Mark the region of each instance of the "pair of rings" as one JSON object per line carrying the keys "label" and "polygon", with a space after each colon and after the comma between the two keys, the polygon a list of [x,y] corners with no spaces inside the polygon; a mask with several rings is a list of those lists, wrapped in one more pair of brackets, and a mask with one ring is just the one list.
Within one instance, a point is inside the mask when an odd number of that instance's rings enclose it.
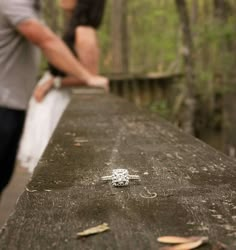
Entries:
{"label": "pair of rings", "polygon": [[100,178],[104,181],[112,181],[112,185],[116,187],[128,186],[129,182],[129,180],[140,180],[140,177],[137,175],[129,175],[129,173],[127,169],[116,169],[112,170],[112,175],[110,176],[104,176]]}

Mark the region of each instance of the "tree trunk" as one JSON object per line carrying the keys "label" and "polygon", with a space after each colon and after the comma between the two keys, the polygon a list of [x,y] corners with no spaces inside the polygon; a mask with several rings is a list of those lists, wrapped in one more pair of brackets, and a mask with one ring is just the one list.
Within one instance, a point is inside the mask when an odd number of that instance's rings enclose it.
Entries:
{"label": "tree trunk", "polygon": [[[233,157],[236,157],[236,137],[235,133],[236,115],[236,105],[235,103],[236,93],[234,85],[235,85],[235,81],[233,82],[234,77],[233,73],[235,70],[235,61],[230,62],[227,63],[226,68],[222,67],[225,65],[220,65],[216,68],[215,73],[220,78],[221,82],[220,81],[221,86],[225,86],[228,90],[223,96],[223,109],[224,115],[223,120],[224,149],[225,153]],[[214,0],[214,14],[219,26],[219,29],[224,30],[227,24],[229,16],[232,12],[232,8],[229,1],[223,0]],[[233,52],[235,51],[234,46],[234,41],[231,37],[223,36],[221,43],[221,51],[219,53],[222,59],[226,54],[235,58]],[[228,61],[223,61],[224,64]]]}
{"label": "tree trunk", "polygon": [[197,24],[199,12],[199,2],[195,0],[192,2],[192,24]]}
{"label": "tree trunk", "polygon": [[185,70],[186,88],[185,103],[183,113],[184,111],[183,118],[183,129],[187,132],[193,134],[194,132],[194,119],[196,107],[196,103],[194,94],[195,84],[194,62],[193,57],[193,41],[190,26],[189,16],[188,14],[186,2],[185,0],[175,0],[176,5],[180,20],[182,33],[183,45],[183,54]]}
{"label": "tree trunk", "polygon": [[60,22],[60,12],[59,10],[57,1],[48,0],[44,0],[43,2],[42,0],[42,4],[43,14],[44,18],[47,24],[55,33],[60,34],[61,28],[59,24]]}
{"label": "tree trunk", "polygon": [[215,15],[218,19],[222,21],[226,21],[227,17],[228,17],[232,10],[232,9],[228,1],[224,0],[214,0],[214,5]]}
{"label": "tree trunk", "polygon": [[128,50],[128,41],[127,20],[127,0],[113,0],[112,5],[112,56],[113,72],[116,73],[127,73],[128,71],[128,57],[129,59]]}

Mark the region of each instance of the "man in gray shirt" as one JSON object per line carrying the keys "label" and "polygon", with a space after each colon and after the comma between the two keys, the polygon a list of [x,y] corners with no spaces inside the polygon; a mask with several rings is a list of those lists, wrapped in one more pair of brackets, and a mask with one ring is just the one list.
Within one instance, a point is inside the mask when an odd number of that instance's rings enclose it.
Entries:
{"label": "man in gray shirt", "polygon": [[0,194],[10,180],[14,167],[17,150],[25,118],[25,114],[31,94],[35,85],[39,59],[37,47],[39,47],[48,60],[58,68],[71,75],[76,77],[89,86],[108,88],[108,81],[105,77],[91,75],[77,60],[61,40],[48,28],[39,21],[39,13],[40,9],[39,0],[0,0]]}

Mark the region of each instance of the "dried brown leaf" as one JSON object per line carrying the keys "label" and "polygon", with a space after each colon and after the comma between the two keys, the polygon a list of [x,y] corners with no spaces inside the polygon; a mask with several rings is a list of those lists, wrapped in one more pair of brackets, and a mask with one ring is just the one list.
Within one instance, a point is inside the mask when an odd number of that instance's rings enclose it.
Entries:
{"label": "dried brown leaf", "polygon": [[74,146],[79,147],[82,145],[80,143],[76,143],[75,145],[74,143]]}
{"label": "dried brown leaf", "polygon": [[82,237],[89,236],[95,234],[101,233],[110,229],[111,228],[109,228],[107,223],[104,223],[95,227],[90,228],[78,233],[77,234],[78,237]]}
{"label": "dried brown leaf", "polygon": [[162,236],[157,239],[158,242],[163,243],[176,244],[181,243],[185,243],[195,241],[200,239],[203,237],[197,236],[187,237],[171,236]]}
{"label": "dried brown leaf", "polygon": [[27,187],[25,188],[27,192],[32,193],[37,192],[37,190],[31,190]]}
{"label": "dried brown leaf", "polygon": [[208,238],[206,237],[200,237],[202,238],[198,240],[185,243],[176,245],[174,246],[164,247],[159,250],[187,250],[194,249],[200,246],[204,243],[208,241]]}

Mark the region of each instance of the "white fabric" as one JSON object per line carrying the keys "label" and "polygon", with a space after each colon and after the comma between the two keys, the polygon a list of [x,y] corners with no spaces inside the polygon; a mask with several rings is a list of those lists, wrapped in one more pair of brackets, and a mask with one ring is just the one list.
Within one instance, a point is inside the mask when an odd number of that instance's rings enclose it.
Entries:
{"label": "white fabric", "polygon": [[[62,90],[52,89],[46,96],[43,101],[39,103],[32,97],[30,101],[23,134],[21,141],[19,150],[18,155],[18,159],[23,167],[27,167],[30,172],[34,172],[33,171],[41,157],[62,115],[70,100],[70,95],[68,91]],[[46,73],[39,82],[38,84],[41,84],[50,77],[50,73]]]}

